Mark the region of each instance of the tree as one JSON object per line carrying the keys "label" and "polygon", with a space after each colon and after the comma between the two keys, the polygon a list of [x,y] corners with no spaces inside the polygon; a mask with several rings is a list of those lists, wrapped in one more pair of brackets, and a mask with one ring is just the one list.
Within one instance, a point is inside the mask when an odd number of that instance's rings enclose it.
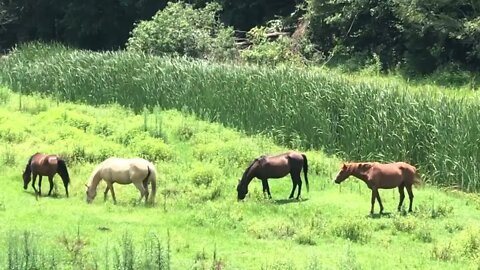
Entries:
{"label": "tree", "polygon": [[356,55],[371,57],[377,55],[384,69],[389,69],[400,66],[415,73],[430,73],[438,67],[454,62],[472,68],[478,68],[480,59],[478,40],[480,33],[480,2],[468,0],[415,0],[411,1],[395,0],[307,0],[308,4],[307,18],[309,22],[310,39],[317,45],[319,49],[330,55],[335,52],[343,52],[349,57]]}

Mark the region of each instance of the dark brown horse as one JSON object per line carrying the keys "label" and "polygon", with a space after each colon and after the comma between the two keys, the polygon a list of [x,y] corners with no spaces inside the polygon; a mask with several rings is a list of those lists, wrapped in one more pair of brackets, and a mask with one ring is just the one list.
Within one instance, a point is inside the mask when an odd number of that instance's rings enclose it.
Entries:
{"label": "dark brown horse", "polygon": [[286,153],[274,156],[261,156],[252,162],[245,171],[237,187],[238,196],[238,200],[243,200],[248,192],[248,186],[252,180],[252,179],[256,177],[262,181],[264,195],[266,191],[271,199],[271,195],[268,183],[268,178],[281,178],[290,173],[293,186],[289,199],[293,198],[294,192],[298,184],[297,200],[301,194],[302,183],[300,174],[303,167],[306,185],[308,192],[309,188],[307,175],[308,167],[307,157],[301,153],[291,151]]}
{"label": "dark brown horse", "polygon": [[351,175],[365,182],[372,191],[371,202],[371,209],[370,213],[373,215],[375,199],[377,199],[380,206],[380,214],[382,213],[384,208],[379,195],[378,189],[390,189],[398,187],[400,198],[398,209],[400,211],[405,197],[404,192],[405,187],[408,193],[410,202],[408,211],[411,213],[414,196],[412,190],[412,185],[418,185],[422,183],[415,167],[405,162],[400,162],[384,164],[373,162],[375,163],[353,163],[343,164],[343,165],[335,180],[335,183],[339,184]]}
{"label": "dark brown horse", "polygon": [[[23,174],[24,186],[26,190],[28,185],[31,180],[31,175],[33,174],[32,186],[36,193],[41,196],[41,188],[42,176],[47,176],[50,184],[50,188],[48,194],[50,197],[53,187],[53,177],[57,172],[60,176],[64,184],[67,198],[69,196],[68,187],[70,180],[69,174],[66,166],[65,161],[56,155],[48,155],[37,153],[30,157]],[[35,183],[37,175],[40,177],[39,179],[38,192],[35,186]]]}

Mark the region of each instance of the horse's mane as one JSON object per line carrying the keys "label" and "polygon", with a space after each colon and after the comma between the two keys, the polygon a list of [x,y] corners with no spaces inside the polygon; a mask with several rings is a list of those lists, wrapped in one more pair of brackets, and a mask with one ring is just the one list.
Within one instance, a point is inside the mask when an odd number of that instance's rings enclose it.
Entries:
{"label": "horse's mane", "polygon": [[348,172],[349,171],[353,171],[357,169],[359,170],[366,171],[372,167],[372,163],[368,162],[351,162],[353,163],[348,163],[346,164]]}
{"label": "horse's mane", "polygon": [[100,170],[101,169],[103,168],[105,161],[102,162],[96,166],[90,175],[89,179],[88,180],[86,185],[88,186],[86,187],[90,187],[91,186],[94,179],[97,174]]}
{"label": "horse's mane", "polygon": [[244,172],[240,181],[240,183],[244,183],[243,182],[251,168],[256,162],[262,158],[266,156],[264,156],[263,155],[259,157],[254,159],[249,165]]}
{"label": "horse's mane", "polygon": [[30,167],[32,161],[34,156],[40,153],[38,153],[38,152],[34,154],[29,158],[29,160],[27,162],[24,172],[24,174],[27,174],[31,172]]}

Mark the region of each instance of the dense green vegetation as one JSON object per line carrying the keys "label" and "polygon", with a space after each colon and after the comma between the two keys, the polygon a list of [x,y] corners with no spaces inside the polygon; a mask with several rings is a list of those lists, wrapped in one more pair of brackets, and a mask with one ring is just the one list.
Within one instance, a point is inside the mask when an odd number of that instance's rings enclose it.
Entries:
{"label": "dense green vegetation", "polygon": [[[303,201],[286,200],[291,187],[290,178],[269,181],[274,200],[263,199],[260,181],[252,182],[249,195],[243,204],[236,201],[235,184],[250,160],[259,154],[280,152],[286,150],[274,145],[270,139],[260,136],[250,137],[217,124],[200,121],[193,116],[175,111],[152,110],[136,114],[117,105],[95,107],[65,103],[38,95],[31,96],[15,94],[5,88],[0,88],[0,164],[2,192],[0,198],[0,269],[153,269],[279,269],[355,269],[430,268],[443,269],[474,268],[478,266],[480,201],[478,197],[452,191],[442,191],[428,186],[415,190],[414,214],[395,213],[399,193],[395,190],[380,191],[388,215],[368,217],[370,191],[360,182],[352,179],[339,186],[333,184],[332,180],[340,165],[340,160],[315,151],[308,151],[311,191],[303,194]],[[118,205],[98,198],[90,205],[85,202],[84,185],[95,165],[109,155],[124,156],[144,156],[154,161],[160,174],[157,205],[149,208],[135,202],[139,194],[133,186],[116,186]],[[37,151],[61,154],[66,159],[72,178],[70,198],[65,198],[62,184],[57,176],[53,197],[35,197],[30,186],[25,192],[20,175],[29,156]]]}
{"label": "dense green vegetation", "polygon": [[[318,64],[336,66],[349,70],[355,70],[373,67],[382,72],[393,72],[411,78],[420,78],[424,75],[439,72],[443,74],[458,73],[469,78],[462,83],[475,82],[471,88],[478,88],[478,77],[474,75],[480,65],[480,48],[477,41],[480,37],[480,2],[467,0],[458,1],[450,0],[416,0],[408,2],[400,0],[381,1],[375,0],[301,0],[291,1],[255,0],[235,1],[231,0],[157,1],[147,0],[138,2],[130,0],[110,1],[99,4],[95,1],[84,1],[77,3],[69,3],[59,0],[44,0],[33,3],[25,0],[12,1],[2,0],[0,4],[0,50],[7,50],[19,43],[35,40],[54,41],[80,48],[98,50],[125,48],[128,39],[137,34],[150,41],[167,41],[168,47],[156,45],[154,50],[148,52],[164,54],[180,52],[171,48],[187,47],[183,54],[202,58],[206,49],[218,48],[218,44],[229,45],[228,59],[238,59],[242,49],[253,50],[244,60],[271,63],[271,61],[258,61],[264,59],[286,58],[279,62],[291,62],[292,58],[303,64]],[[283,33],[279,39],[269,39],[268,44],[249,43],[247,47],[230,47],[234,34],[233,30],[240,30],[235,33],[235,38],[253,38],[247,33],[265,28],[264,37],[272,33]],[[215,6],[215,23],[210,23],[213,18],[209,12],[199,12],[200,18],[192,11]],[[171,6],[185,7],[174,12],[165,11]],[[228,26],[229,31],[218,31],[219,24]],[[208,42],[211,38],[219,39],[212,43]],[[153,25],[145,21],[157,21]],[[284,57],[293,54],[297,57]]]}
{"label": "dense green vegetation", "polygon": [[451,96],[437,91],[410,91],[402,84],[379,83],[371,80],[352,79],[344,76],[319,70],[307,70],[287,68],[272,69],[155,57],[141,54],[122,52],[97,53],[67,49],[61,46],[48,46],[33,44],[16,51],[2,60],[0,67],[0,82],[10,86],[13,90],[26,94],[35,92],[56,97],[59,101],[63,100],[78,101],[96,105],[115,102],[138,111],[157,106],[168,109],[174,108],[254,134],[261,133],[275,138],[277,142],[293,147],[323,149],[329,153],[335,153],[349,160],[405,160],[417,165],[435,184],[459,187],[468,191],[476,191],[480,188],[478,164],[480,151],[478,143],[480,111],[477,94]]}

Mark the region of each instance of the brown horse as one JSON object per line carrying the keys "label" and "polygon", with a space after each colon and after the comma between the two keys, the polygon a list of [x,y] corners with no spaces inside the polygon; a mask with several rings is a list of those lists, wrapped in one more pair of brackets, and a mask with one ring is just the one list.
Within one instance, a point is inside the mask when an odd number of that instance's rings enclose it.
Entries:
{"label": "brown horse", "polygon": [[408,211],[412,213],[412,205],[414,196],[412,190],[412,185],[418,185],[422,183],[415,167],[405,162],[400,162],[385,164],[375,162],[373,163],[353,163],[343,164],[343,165],[335,180],[335,183],[339,184],[347,178],[352,175],[365,182],[372,191],[371,202],[371,209],[370,213],[373,215],[375,199],[377,199],[380,206],[380,214],[382,214],[384,208],[379,195],[378,189],[390,189],[398,187],[400,198],[398,209],[400,211],[405,197],[404,192],[404,188],[406,188],[408,193],[410,202]]}
{"label": "brown horse", "polygon": [[[41,196],[41,188],[42,176],[47,176],[50,184],[50,188],[48,194],[50,197],[53,187],[53,177],[57,172],[60,176],[64,184],[67,198],[69,196],[68,187],[70,180],[69,174],[66,166],[65,161],[56,155],[48,155],[37,153],[30,157],[23,174],[24,185],[24,189],[27,189],[28,185],[31,180],[31,176],[33,173],[33,179],[32,186],[35,192]],[[35,186],[37,175],[40,177],[39,179],[38,192]]]}
{"label": "brown horse", "polygon": [[298,184],[298,190],[297,199],[300,197],[302,185],[300,174],[303,167],[306,185],[308,192],[309,188],[307,175],[308,167],[307,157],[303,154],[291,151],[289,152],[274,156],[261,156],[252,162],[245,171],[237,187],[238,196],[238,200],[243,200],[248,192],[248,186],[252,179],[256,177],[262,181],[264,195],[266,191],[271,199],[271,195],[268,183],[268,178],[281,178],[290,173],[293,186],[289,199],[293,198],[294,192]]}

